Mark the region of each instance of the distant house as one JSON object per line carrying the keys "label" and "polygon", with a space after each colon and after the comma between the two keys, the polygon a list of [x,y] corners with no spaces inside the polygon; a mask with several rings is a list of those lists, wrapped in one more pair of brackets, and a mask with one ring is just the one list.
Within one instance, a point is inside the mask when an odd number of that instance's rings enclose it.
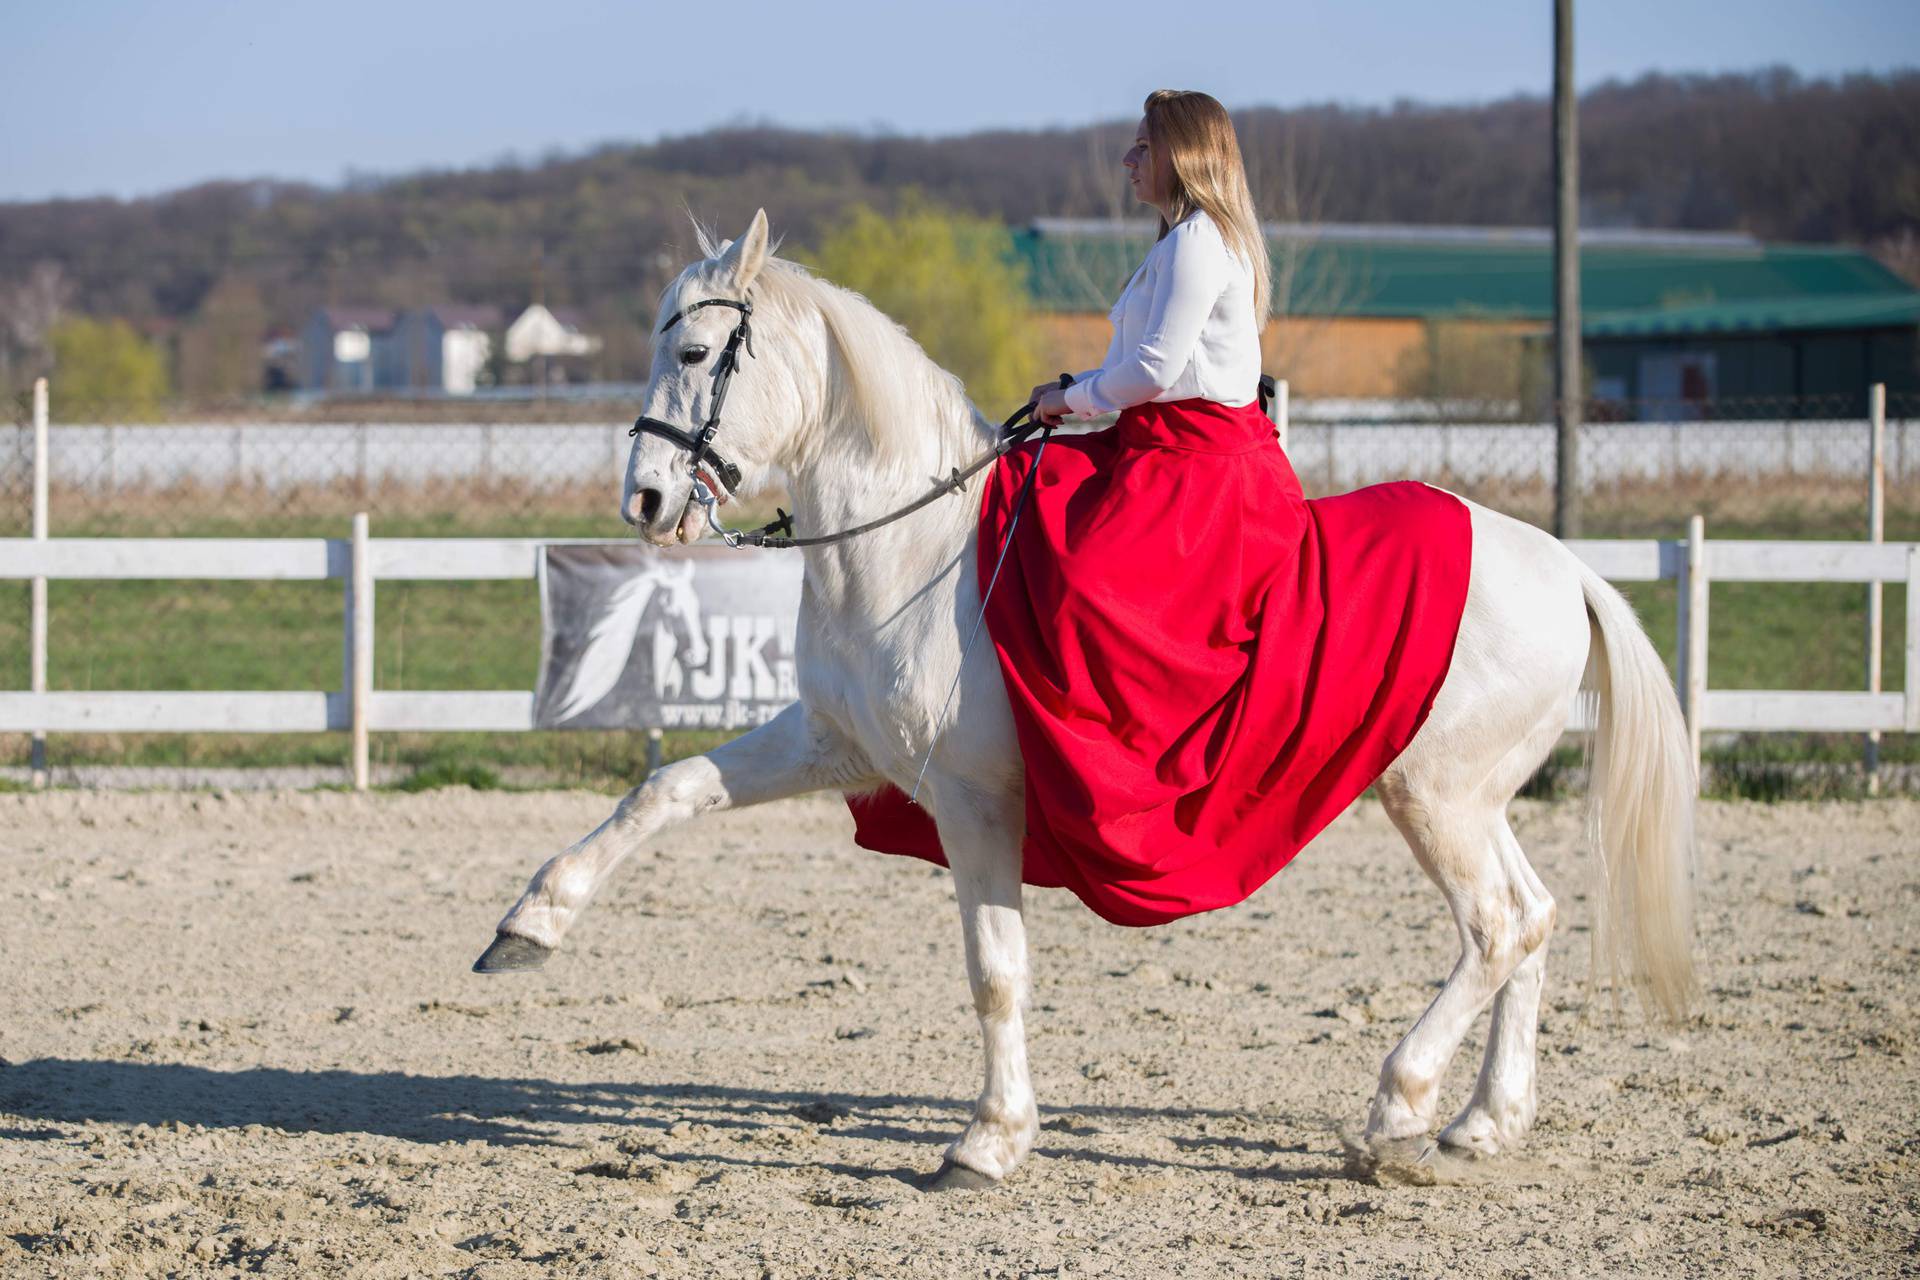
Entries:
{"label": "distant house", "polygon": [[577,311],[563,307],[548,308],[537,302],[526,308],[505,330],[504,355],[510,363],[523,365],[537,360],[544,367],[536,371],[536,380],[546,382],[554,368],[551,362],[592,356],[602,349],[602,339],[585,332],[585,317]]}
{"label": "distant house", "polygon": [[539,355],[556,356],[582,356],[597,353],[601,347],[601,340],[584,332],[584,316],[574,309],[562,307],[550,308],[536,302],[528,307],[505,329],[504,352],[509,362],[522,363]]}
{"label": "distant house", "polygon": [[393,384],[400,368],[391,344],[396,319],[394,311],[383,308],[339,306],[316,308],[301,334],[301,386],[315,391],[365,393]]}
{"label": "distant house", "polygon": [[[1835,412],[1864,413],[1867,383],[1883,380],[1892,392],[1920,390],[1920,294],[1862,251],[1838,245],[1766,245],[1745,234],[1591,229],[1580,235],[1584,344],[1593,395],[1632,414],[1692,417],[1755,398],[1818,400]],[[1297,395],[1370,398],[1409,395],[1409,376],[1445,347],[1443,328],[1503,343],[1545,370],[1544,338],[1552,316],[1551,234],[1545,229],[1350,224],[1310,226],[1270,224],[1265,228],[1274,269],[1275,314],[1262,338],[1267,371],[1289,379]],[[1107,311],[1153,239],[1153,228],[1137,223],[1042,219],[1014,235],[1047,336],[1064,368],[1088,368],[1100,363],[1110,332]]]}
{"label": "distant house", "polygon": [[479,384],[492,350],[492,335],[499,331],[503,317],[500,308],[483,305],[442,305],[414,309],[405,313],[396,326],[395,342],[401,354],[403,376],[395,386],[459,395],[471,394]]}

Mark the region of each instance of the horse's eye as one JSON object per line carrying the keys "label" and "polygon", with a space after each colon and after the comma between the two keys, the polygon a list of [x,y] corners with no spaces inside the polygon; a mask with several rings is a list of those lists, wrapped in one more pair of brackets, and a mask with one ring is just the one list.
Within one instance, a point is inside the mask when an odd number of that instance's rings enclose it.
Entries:
{"label": "horse's eye", "polygon": [[683,349],[679,356],[684,365],[697,365],[706,359],[709,349],[705,346],[694,345]]}

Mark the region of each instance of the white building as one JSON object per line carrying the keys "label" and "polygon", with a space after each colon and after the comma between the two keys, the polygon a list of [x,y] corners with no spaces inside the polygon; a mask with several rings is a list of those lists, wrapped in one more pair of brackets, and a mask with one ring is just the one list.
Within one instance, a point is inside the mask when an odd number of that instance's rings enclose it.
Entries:
{"label": "white building", "polygon": [[549,308],[536,302],[528,307],[505,329],[504,354],[511,363],[524,363],[537,357],[571,357],[590,356],[600,351],[602,344],[600,339],[583,331],[581,314],[569,308]]}
{"label": "white building", "polygon": [[396,340],[404,354],[407,374],[403,385],[456,395],[472,394],[484,371],[492,348],[491,333],[498,330],[502,313],[494,306],[440,305],[407,312],[397,327]]}

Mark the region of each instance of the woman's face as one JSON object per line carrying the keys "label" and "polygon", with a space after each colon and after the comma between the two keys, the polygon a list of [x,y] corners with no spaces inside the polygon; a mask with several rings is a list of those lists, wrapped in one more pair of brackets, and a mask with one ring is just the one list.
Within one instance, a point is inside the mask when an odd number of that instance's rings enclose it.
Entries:
{"label": "woman's face", "polygon": [[1132,146],[1123,156],[1123,165],[1128,171],[1130,188],[1137,199],[1158,208],[1164,204],[1164,181],[1159,175],[1162,167],[1157,161],[1148,136],[1147,121],[1143,115],[1136,127],[1136,136]]}

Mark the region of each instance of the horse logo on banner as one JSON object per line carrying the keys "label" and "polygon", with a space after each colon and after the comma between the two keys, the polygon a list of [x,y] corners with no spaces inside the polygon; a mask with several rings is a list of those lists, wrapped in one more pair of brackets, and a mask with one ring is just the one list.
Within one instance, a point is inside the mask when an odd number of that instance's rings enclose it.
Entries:
{"label": "horse logo on banner", "polygon": [[534,720],[540,728],[747,727],[764,721],[795,698],[793,644],[799,575],[793,567],[755,557],[716,561],[702,549],[669,556],[633,545],[616,546],[551,546],[546,548],[543,581],[543,660]]}
{"label": "horse logo on banner", "polygon": [[646,572],[618,584],[588,632],[585,647],[554,713],[556,720],[566,721],[598,704],[618,683],[634,652],[644,621],[655,604],[664,601],[666,615],[681,628],[678,636],[672,627],[655,625],[651,630],[652,686],[657,697],[678,696],[685,681],[677,656],[684,645],[693,667],[704,667],[708,660],[698,598],[693,586],[694,564],[684,561],[677,565],[656,561]]}

